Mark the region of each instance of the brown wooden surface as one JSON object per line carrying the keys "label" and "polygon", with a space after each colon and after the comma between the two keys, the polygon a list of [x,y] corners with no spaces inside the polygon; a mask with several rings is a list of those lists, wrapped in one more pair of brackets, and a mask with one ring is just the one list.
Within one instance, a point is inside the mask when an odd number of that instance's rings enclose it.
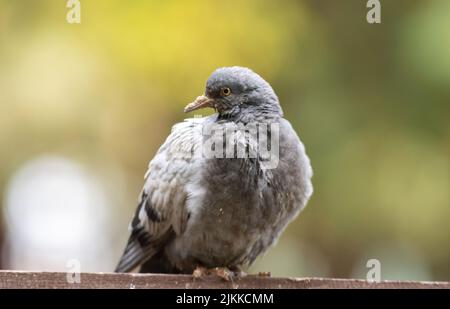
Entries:
{"label": "brown wooden surface", "polygon": [[276,278],[262,277],[255,275],[250,275],[233,282],[227,282],[220,278],[213,275],[197,278],[187,275],[138,274],[92,273],[81,273],[81,283],[68,283],[66,277],[66,273],[48,272],[31,272],[9,271],[0,271],[0,288],[116,288],[120,289],[147,288],[218,288],[222,289],[241,288],[260,288],[265,289],[288,288],[445,288],[450,289],[450,282],[425,282],[403,281],[383,281],[379,283],[370,283],[364,280],[331,279],[321,278]]}

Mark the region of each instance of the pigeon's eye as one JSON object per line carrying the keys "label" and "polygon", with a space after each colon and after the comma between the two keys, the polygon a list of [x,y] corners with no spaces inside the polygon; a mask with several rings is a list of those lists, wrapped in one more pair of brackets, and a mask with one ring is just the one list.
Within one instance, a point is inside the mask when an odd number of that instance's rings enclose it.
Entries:
{"label": "pigeon's eye", "polygon": [[224,97],[229,96],[231,93],[231,89],[227,87],[223,88],[221,88],[220,93],[221,96]]}

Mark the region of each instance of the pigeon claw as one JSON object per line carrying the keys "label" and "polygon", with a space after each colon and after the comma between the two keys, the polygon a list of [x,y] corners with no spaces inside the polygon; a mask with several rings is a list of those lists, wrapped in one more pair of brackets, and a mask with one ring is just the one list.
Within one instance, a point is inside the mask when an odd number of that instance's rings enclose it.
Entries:
{"label": "pigeon claw", "polygon": [[192,275],[194,279],[203,277],[207,275],[208,273],[208,269],[204,267],[200,266],[199,266],[193,271]]}
{"label": "pigeon claw", "polygon": [[215,275],[221,278],[225,281],[229,282],[233,282],[233,280],[235,276],[234,272],[233,272],[229,269],[225,267],[215,267],[217,268],[213,268],[212,271]]}
{"label": "pigeon claw", "polygon": [[216,276],[228,282],[232,282],[237,279],[239,279],[246,276],[246,273],[238,269],[235,269],[231,270],[230,268],[224,267],[217,267],[209,269],[199,266],[193,272],[193,278],[196,279],[201,278],[207,276]]}

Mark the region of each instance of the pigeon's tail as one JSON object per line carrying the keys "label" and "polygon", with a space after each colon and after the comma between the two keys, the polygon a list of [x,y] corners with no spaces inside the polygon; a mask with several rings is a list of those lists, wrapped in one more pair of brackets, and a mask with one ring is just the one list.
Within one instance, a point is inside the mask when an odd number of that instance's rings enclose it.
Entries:
{"label": "pigeon's tail", "polygon": [[148,247],[147,248],[143,248],[140,243],[136,234],[132,234],[128,242],[124,252],[114,272],[130,272],[150,258],[152,257],[152,249]]}

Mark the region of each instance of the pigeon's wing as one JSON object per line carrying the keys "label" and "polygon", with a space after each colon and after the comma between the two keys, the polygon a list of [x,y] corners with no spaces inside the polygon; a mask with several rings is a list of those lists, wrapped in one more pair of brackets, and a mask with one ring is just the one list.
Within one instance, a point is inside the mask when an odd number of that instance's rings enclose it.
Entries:
{"label": "pigeon's wing", "polygon": [[149,168],[145,176],[145,184],[141,194],[138,207],[130,226],[131,234],[122,257],[115,272],[129,272],[149,259],[154,255],[173,237],[182,233],[185,229],[188,217],[188,211],[186,207],[187,192],[186,187],[196,170],[196,166],[199,160],[197,152],[201,136],[201,119],[189,119],[175,125],[170,135],[149,164]]}

